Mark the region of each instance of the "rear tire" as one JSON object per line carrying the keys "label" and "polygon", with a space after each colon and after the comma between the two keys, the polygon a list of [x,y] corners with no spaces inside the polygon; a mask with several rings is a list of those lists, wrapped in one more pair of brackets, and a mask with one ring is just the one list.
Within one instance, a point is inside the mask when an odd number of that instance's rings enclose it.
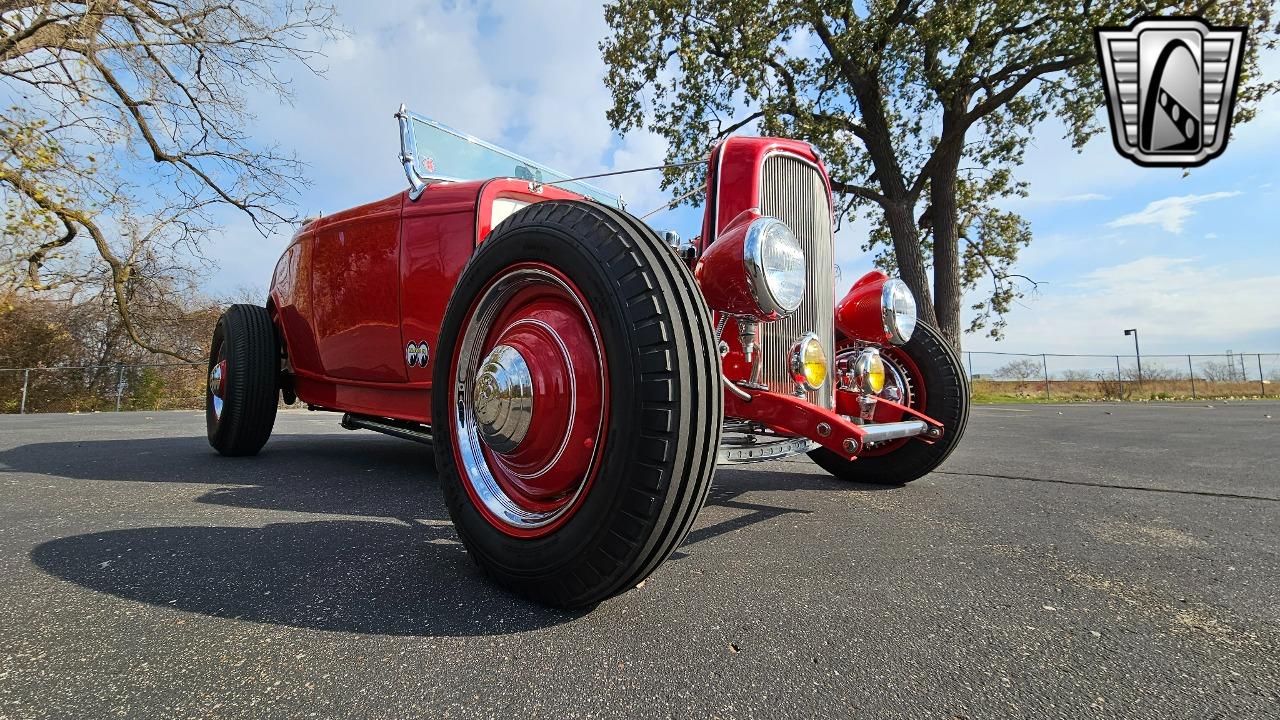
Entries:
{"label": "rear tire", "polygon": [[223,456],[255,455],[267,441],[273,428],[278,404],[278,347],[274,323],[265,307],[237,303],[230,307],[218,321],[212,338],[209,362],[209,378],[206,394],[206,418],[209,443]]}
{"label": "rear tire", "polygon": [[852,482],[891,485],[902,485],[924,476],[942,464],[959,443],[967,424],[970,400],[969,383],[959,358],[936,328],[919,321],[910,341],[899,348],[885,348],[886,362],[893,362],[893,352],[906,354],[904,365],[910,363],[921,377],[913,377],[910,381],[923,385],[925,403],[912,402],[911,407],[943,423],[944,431],[942,438],[930,444],[914,439],[891,441],[881,454],[863,455],[850,461],[823,447],[808,453],[812,459],[835,477]]}
{"label": "rear tire", "polygon": [[[512,215],[491,233],[466,266],[446,309],[433,376],[434,447],[443,495],[460,538],[482,571],[508,589],[544,604],[563,607],[587,606],[633,587],[649,575],[685,538],[708,493],[719,443],[723,399],[709,313],[689,271],[653,231],[626,213],[582,201],[543,201]],[[568,449],[510,481],[518,457],[548,434],[578,438]],[[548,395],[539,389],[540,378],[555,375],[564,365],[572,375],[588,368],[601,387],[593,389],[581,383]],[[522,346],[519,333],[559,322],[554,336],[578,345],[574,352],[542,350],[532,339]],[[518,478],[558,476],[562,484],[529,482],[547,493],[527,496]],[[598,440],[581,441],[584,426]],[[477,356],[486,362],[477,374]]]}

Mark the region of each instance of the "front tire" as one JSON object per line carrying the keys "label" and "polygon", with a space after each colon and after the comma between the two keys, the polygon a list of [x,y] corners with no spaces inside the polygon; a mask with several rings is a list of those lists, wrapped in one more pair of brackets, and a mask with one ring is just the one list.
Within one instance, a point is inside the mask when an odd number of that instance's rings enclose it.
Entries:
{"label": "front tire", "polygon": [[967,424],[970,400],[969,383],[959,358],[938,330],[923,322],[918,322],[910,340],[903,346],[887,346],[881,350],[882,356],[907,381],[908,406],[942,422],[944,429],[943,437],[930,444],[911,438],[890,441],[877,448],[868,448],[854,460],[850,461],[822,447],[808,453],[814,461],[834,476],[846,481],[890,485],[901,485],[922,477],[940,466],[959,443]]}
{"label": "front tire", "polygon": [[625,213],[586,201],[545,201],[518,212],[493,231],[466,266],[446,310],[433,377],[434,447],[444,498],[460,538],[482,571],[512,591],[548,605],[567,607],[587,606],[635,586],[655,569],[685,538],[707,494],[719,443],[723,401],[710,316],[689,271],[649,228]]}
{"label": "front tire", "polygon": [[208,441],[220,454],[230,456],[254,455],[263,447],[272,432],[278,404],[278,351],[274,324],[266,308],[245,304],[237,304],[230,307],[219,319],[212,338],[208,367],[209,374],[206,395],[206,416]]}

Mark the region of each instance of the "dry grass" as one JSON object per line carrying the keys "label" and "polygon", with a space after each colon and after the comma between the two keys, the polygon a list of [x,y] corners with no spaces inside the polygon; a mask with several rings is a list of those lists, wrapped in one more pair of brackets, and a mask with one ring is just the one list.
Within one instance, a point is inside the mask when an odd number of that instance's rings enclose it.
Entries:
{"label": "dry grass", "polygon": [[1197,400],[1212,399],[1256,399],[1264,397],[1271,398],[1280,397],[1280,385],[1273,383],[1260,384],[1257,380],[1246,382],[1210,382],[1197,379],[1194,384],[1194,395],[1191,381],[1174,379],[1148,380],[1140,386],[1133,382],[1118,383],[1114,380],[1093,380],[1081,381],[1053,380],[1048,383],[1048,393],[1044,381],[1028,381],[980,379],[972,382],[973,401],[983,403],[1022,403],[1052,401],[1056,402]]}
{"label": "dry grass", "polygon": [[[1110,380],[1052,380],[1046,397],[1044,381],[978,379],[972,383],[973,402],[982,403],[1086,402],[1109,401],[1179,401],[1221,399],[1260,399],[1264,388],[1268,399],[1280,398],[1280,383],[1236,382],[1218,382],[1196,381],[1194,398],[1189,380],[1148,380],[1139,388],[1136,383]],[[203,408],[206,372],[203,366],[188,367],[136,368],[128,370],[121,406],[132,410],[197,409]],[[33,370],[31,374],[27,412],[65,412],[111,410],[115,405],[116,374],[114,367],[101,372],[102,377],[87,381],[82,374],[69,371]],[[22,375],[11,372],[0,374],[0,412],[18,412]]]}

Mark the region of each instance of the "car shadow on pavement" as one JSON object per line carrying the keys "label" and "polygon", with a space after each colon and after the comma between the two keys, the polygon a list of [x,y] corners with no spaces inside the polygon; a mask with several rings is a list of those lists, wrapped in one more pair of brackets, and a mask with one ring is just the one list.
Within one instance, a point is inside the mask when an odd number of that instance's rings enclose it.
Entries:
{"label": "car shadow on pavement", "polygon": [[[458,541],[440,496],[428,447],[365,435],[291,435],[276,438],[257,458],[224,458],[209,451],[203,437],[39,443],[0,452],[0,471],[99,481],[211,484],[195,501],[220,506],[343,516],[245,527],[196,525],[121,529],[70,536],[41,543],[30,552],[33,563],[52,575],[90,589],[141,602],[219,617],[323,630],[396,635],[484,635],[516,632],[563,623],[581,615],[530,604],[485,581]],[[814,473],[726,469],[718,473],[706,503],[744,511],[729,521],[695,528],[675,557],[688,558],[695,544],[802,509],[745,501],[741,496],[749,492],[853,487]]]}
{"label": "car shadow on pavement", "polygon": [[531,604],[503,591],[482,578],[448,526],[394,521],[338,520],[273,523],[260,527],[159,527],[116,530],[72,536],[43,543],[31,552],[32,561],[46,572],[87,588],[136,601],[210,616],[320,630],[386,635],[468,636],[502,634],[556,625],[573,619],[581,613],[559,611]]}
{"label": "car shadow on pavement", "polygon": [[447,517],[436,483],[431,448],[418,444],[374,434],[285,435],[274,437],[258,457],[222,457],[210,448],[203,437],[161,438],[34,443],[0,452],[0,470],[86,480],[191,484],[210,486],[197,502],[234,507],[376,517],[422,517],[440,519]]}

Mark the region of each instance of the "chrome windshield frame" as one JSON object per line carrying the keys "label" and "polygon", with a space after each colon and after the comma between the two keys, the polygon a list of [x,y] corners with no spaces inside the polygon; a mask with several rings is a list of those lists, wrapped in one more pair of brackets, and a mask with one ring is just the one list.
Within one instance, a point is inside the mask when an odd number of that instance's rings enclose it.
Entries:
{"label": "chrome windshield frame", "polygon": [[[394,116],[398,121],[401,147],[399,157],[410,186],[409,199],[415,202],[432,182],[467,182],[468,179],[433,173],[428,175],[421,172],[416,153],[417,147],[413,123],[418,122],[465,141],[499,154],[507,156],[520,163],[558,173],[537,162],[506,149],[487,142],[427,117],[408,110],[402,103]],[[531,190],[539,190],[541,186],[550,185],[555,186],[564,180],[529,181],[525,179],[505,176],[528,182]],[[580,181],[573,182],[607,197],[614,195],[596,186]],[[621,196],[616,196],[620,207],[626,208]],[[576,192],[571,188],[563,188],[572,192]],[[588,199],[600,201],[587,195]],[[472,180],[492,178],[472,178]]]}
{"label": "chrome windshield frame", "polygon": [[426,189],[428,183],[426,178],[421,177],[417,171],[415,153],[416,144],[410,114],[406,109],[405,105],[401,104],[398,110],[394,115],[398,122],[400,137],[400,150],[399,159],[402,164],[410,186],[409,195],[409,200],[416,201]]}

